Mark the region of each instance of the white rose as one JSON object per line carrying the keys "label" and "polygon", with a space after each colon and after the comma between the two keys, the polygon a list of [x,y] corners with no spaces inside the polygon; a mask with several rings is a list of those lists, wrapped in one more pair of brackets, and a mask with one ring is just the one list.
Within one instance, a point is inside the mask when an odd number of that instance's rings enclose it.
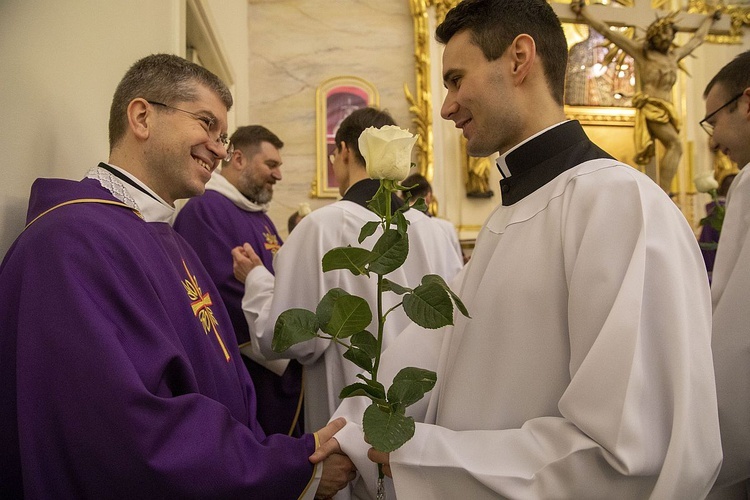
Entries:
{"label": "white rose", "polygon": [[714,177],[713,172],[708,172],[694,178],[694,183],[698,192],[707,193],[713,190],[717,190],[719,186],[717,181]]}
{"label": "white rose", "polygon": [[303,202],[299,204],[299,208],[298,206],[297,214],[301,217],[303,217],[311,213],[311,208],[309,204],[310,203]]}
{"label": "white rose", "polygon": [[364,130],[358,140],[359,149],[365,160],[368,177],[375,179],[385,179],[400,181],[408,176],[411,166],[411,153],[417,137],[405,130],[393,125],[387,125],[380,128],[370,127]]}

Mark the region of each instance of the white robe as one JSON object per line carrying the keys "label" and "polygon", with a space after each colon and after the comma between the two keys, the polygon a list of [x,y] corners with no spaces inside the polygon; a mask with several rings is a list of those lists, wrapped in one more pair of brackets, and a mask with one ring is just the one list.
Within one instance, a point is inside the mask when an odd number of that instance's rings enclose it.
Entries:
{"label": "white robe", "polygon": [[461,247],[460,240],[456,228],[452,222],[448,220],[436,217],[432,217],[431,219],[434,224],[444,231],[453,244],[453,247],[457,254],[463,262],[463,251]]}
{"label": "white robe", "polygon": [[747,165],[733,181],[727,201],[727,209],[719,241],[712,282],[713,320],[713,334],[712,343],[715,365],[717,389],[724,461],[712,498],[747,498],[750,474],[750,308],[748,301],[750,289],[750,175]]}
{"label": "white robe", "polygon": [[[356,376],[362,370],[342,356],[344,349],[322,338],[294,345],[282,354],[274,353],[271,348],[275,321],[282,312],[291,308],[302,308],[315,311],[320,300],[331,288],[340,287],[350,293],[367,299],[373,311],[373,321],[368,330],[376,336],[376,279],[363,276],[355,276],[345,269],[322,273],[321,263],[324,253],[336,247],[350,245],[371,248],[383,232],[379,230],[360,244],[356,241],[362,227],[367,221],[378,220],[373,212],[353,202],[339,201],[314,211],[304,218],[294,230],[274,258],[275,279],[264,267],[256,267],[247,276],[243,307],[255,348],[269,359],[282,357],[296,359],[304,365],[305,415],[305,427],[313,432],[324,426],[340,403],[339,394],[342,388],[357,381]],[[405,214],[409,222],[409,255],[403,266],[387,276],[389,280],[414,289],[419,284],[425,274],[438,274],[449,282],[464,264],[455,251],[447,234],[435,225],[431,219],[417,210],[408,210]],[[388,346],[409,321],[401,306],[387,317],[385,325],[384,346]],[[387,291],[384,295],[384,311],[399,302],[402,297]]]}
{"label": "white robe", "polygon": [[[469,309],[472,320],[458,316],[455,327],[445,327],[438,336],[411,325],[383,355],[380,380],[388,387],[394,374],[405,365],[438,370],[437,387],[410,409],[418,422],[414,438],[389,455],[397,496],[403,499],[585,498],[600,499],[625,498],[684,499],[705,497],[718,472],[721,454],[710,340],[710,299],[706,273],[694,235],[679,210],[651,180],[636,170],[610,160],[592,160],[572,168],[511,206],[498,206],[481,230],[470,261],[452,285]],[[366,401],[346,399],[334,416],[345,416],[349,423],[336,436],[345,452],[354,460],[372,496],[376,468],[368,459],[359,424]]]}

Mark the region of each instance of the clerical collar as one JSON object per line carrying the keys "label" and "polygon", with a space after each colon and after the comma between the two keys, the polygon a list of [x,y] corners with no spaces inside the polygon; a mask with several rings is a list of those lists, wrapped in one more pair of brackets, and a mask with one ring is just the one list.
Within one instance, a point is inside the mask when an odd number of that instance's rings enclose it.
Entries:
{"label": "clerical collar", "polygon": [[498,168],[504,177],[500,182],[502,205],[507,206],[514,204],[546,184],[563,172],[588,159],[612,157],[590,142],[578,121],[565,121],[537,133],[497,159]]}
{"label": "clerical collar", "polygon": [[145,184],[128,172],[117,166],[101,162],[98,166],[87,173],[86,177],[95,178],[117,198],[124,203],[139,211],[146,222],[169,222],[174,214],[175,209],[167,203]]}
{"label": "clerical collar", "polygon": [[[377,192],[380,186],[380,181],[375,179],[363,179],[350,186],[342,198],[343,201],[349,201],[367,208],[367,202],[373,198]],[[392,204],[391,202],[392,212],[401,207],[404,202],[394,193],[392,196]]]}
{"label": "clerical collar", "polygon": [[537,137],[558,126],[571,120],[567,120],[555,124],[540,131],[514,146],[496,159],[496,165],[502,177],[505,178],[510,177],[512,174],[507,164],[507,158],[509,154],[531,141]]}

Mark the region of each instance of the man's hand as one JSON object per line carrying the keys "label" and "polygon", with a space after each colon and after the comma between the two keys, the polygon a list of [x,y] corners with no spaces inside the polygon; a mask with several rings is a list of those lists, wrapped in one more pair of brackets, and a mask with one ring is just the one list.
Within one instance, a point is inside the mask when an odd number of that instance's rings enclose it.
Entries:
{"label": "man's hand", "polygon": [[581,13],[585,5],[585,0],[571,0],[570,5],[571,9],[576,15],[577,16],[581,15]]}
{"label": "man's hand", "polygon": [[263,265],[261,260],[255,252],[249,243],[245,243],[241,246],[235,247],[231,252],[233,260],[233,271],[235,278],[244,284],[247,276],[255,267]]}
{"label": "man's hand", "polygon": [[388,453],[378,451],[374,448],[370,448],[368,452],[368,458],[373,462],[377,464],[382,464],[382,469],[384,474],[389,477],[392,477],[391,470],[389,462],[390,454]]}
{"label": "man's hand", "polygon": [[315,433],[318,437],[319,446],[309,458],[310,462],[314,464],[321,462],[327,458],[333,453],[343,454],[338,442],[333,436],[346,425],[346,418],[340,417],[332,421]]}
{"label": "man's hand", "polygon": [[311,463],[316,464],[322,461],[322,476],[316,494],[316,499],[326,499],[334,495],[356,477],[356,468],[349,458],[342,452],[338,442],[333,436],[346,425],[346,421],[342,416],[330,422],[316,433],[320,446],[310,458]]}
{"label": "man's hand", "polygon": [[356,468],[351,460],[345,454],[333,453],[322,464],[323,469],[322,474],[315,497],[317,499],[326,499],[331,497],[344,487],[356,477]]}

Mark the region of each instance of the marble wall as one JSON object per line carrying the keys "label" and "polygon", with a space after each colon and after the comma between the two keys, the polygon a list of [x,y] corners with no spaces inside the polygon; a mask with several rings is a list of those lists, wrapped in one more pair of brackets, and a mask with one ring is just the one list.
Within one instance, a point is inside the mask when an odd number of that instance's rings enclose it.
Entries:
{"label": "marble wall", "polygon": [[311,185],[316,173],[316,90],[319,84],[329,78],[339,76],[357,76],[370,82],[378,89],[381,107],[389,110],[400,126],[411,128],[411,119],[403,88],[405,83],[413,90],[415,81],[412,19],[408,0],[328,0],[324,2],[305,0],[249,0],[248,16],[249,34],[249,114],[251,122],[264,125],[276,133],[286,143],[282,151],[282,181],[277,185],[269,214],[281,232],[286,235],[287,219],[300,202],[309,202],[313,210],[335,199],[310,199]]}

